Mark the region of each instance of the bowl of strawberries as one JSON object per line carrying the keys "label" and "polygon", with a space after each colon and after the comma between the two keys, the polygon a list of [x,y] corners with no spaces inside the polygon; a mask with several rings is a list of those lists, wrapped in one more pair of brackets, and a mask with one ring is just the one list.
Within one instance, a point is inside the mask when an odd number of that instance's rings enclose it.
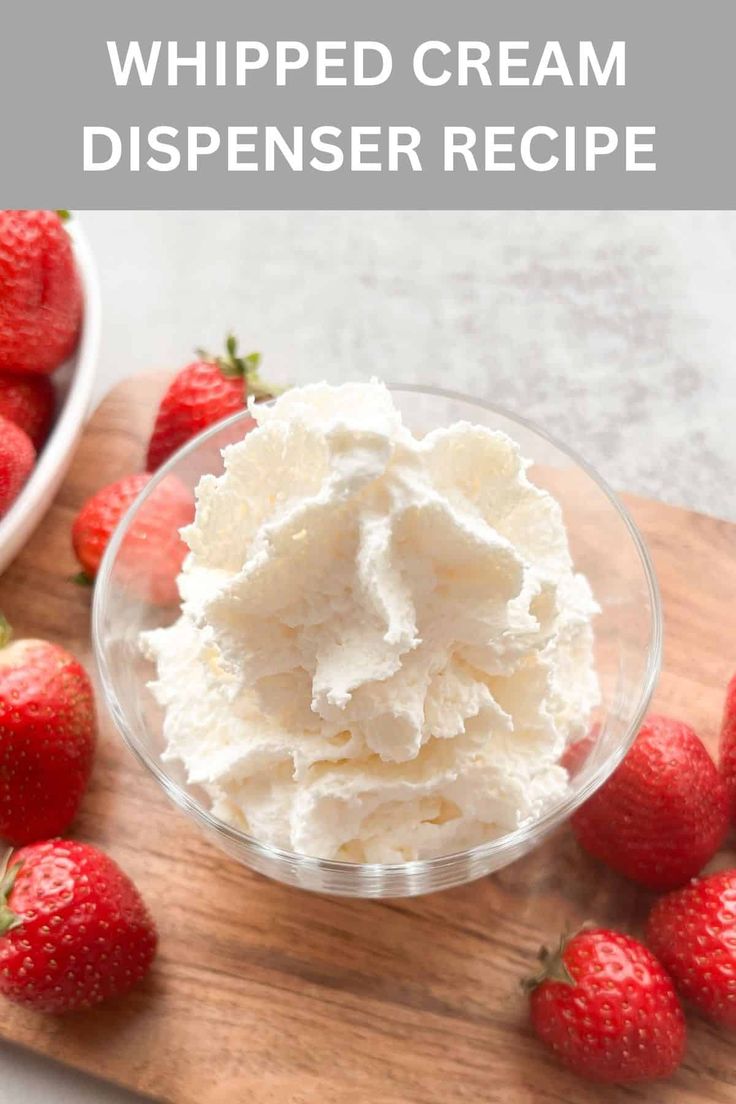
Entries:
{"label": "bowl of strawberries", "polygon": [[77,220],[64,211],[2,210],[0,214],[0,572],[9,564],[47,510],[69,465],[88,411],[96,365],[100,326],[100,301],[97,277],[91,252]]}

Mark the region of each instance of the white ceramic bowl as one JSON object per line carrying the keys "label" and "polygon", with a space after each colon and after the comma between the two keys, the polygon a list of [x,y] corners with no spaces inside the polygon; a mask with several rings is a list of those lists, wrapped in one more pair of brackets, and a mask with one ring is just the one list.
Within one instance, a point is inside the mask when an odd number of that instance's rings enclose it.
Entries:
{"label": "white ceramic bowl", "polygon": [[6,568],[20,550],[48,509],[67,470],[86,420],[92,392],[99,345],[101,310],[98,277],[89,245],[77,219],[73,217],[67,226],[72,238],[84,296],[84,315],[80,342],[74,356],[56,371],[52,377],[57,393],[57,412],[55,425],[40,455],[30,478],[8,512],[0,520],[0,573]]}

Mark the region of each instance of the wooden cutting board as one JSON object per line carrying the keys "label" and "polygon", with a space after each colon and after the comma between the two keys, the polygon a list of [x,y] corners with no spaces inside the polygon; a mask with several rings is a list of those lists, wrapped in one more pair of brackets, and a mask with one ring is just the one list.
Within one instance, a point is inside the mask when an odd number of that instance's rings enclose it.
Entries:
{"label": "wooden cutting board", "polygon": [[[221,855],[166,799],[124,746],[101,708],[101,743],[93,780],[75,834],[108,849],[137,882],[156,914],[161,932],[160,955],[150,980],[124,1000],[85,1014],[57,1019],[29,1014],[0,1001],[0,1031],[6,1038],[164,1101],[187,1104],[511,1104],[645,1101],[666,1104],[736,1101],[733,1039],[692,1017],[687,1062],[667,1084],[625,1089],[594,1089],[559,1068],[528,1031],[525,1000],[517,987],[541,942],[587,917],[639,933],[650,898],[585,857],[564,827],[545,846],[491,878],[426,898],[379,903],[323,898],[269,882]],[[640,499],[626,498],[652,549],[664,596],[666,616],[666,659],[656,704],[693,724],[713,748],[725,682],[736,666],[736,526]],[[91,421],[63,489],[32,541],[0,581],[0,604],[20,635],[41,635],[68,645],[90,668],[89,592],[68,581],[75,569],[69,542],[70,523],[81,502],[103,483],[140,467],[162,377],[144,377],[125,383],[104,402]],[[735,858],[726,852],[715,861],[723,866]]]}

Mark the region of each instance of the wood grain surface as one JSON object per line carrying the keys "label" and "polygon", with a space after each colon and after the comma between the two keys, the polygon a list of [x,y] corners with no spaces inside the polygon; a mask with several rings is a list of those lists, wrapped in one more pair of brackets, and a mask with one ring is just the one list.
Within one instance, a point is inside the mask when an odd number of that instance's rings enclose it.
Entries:
{"label": "wood grain surface", "polygon": [[[736,1091],[733,1039],[692,1016],[686,1064],[670,1082],[626,1089],[592,1087],[561,1070],[530,1033],[518,980],[528,971],[538,946],[564,926],[590,918],[638,933],[651,898],[584,856],[564,827],[545,846],[494,876],[449,892],[398,902],[361,902],[314,896],[270,882],[226,859],[172,806],[123,746],[101,704],[101,743],[91,788],[74,833],[109,850],[136,880],[157,916],[161,934],[160,956],[148,982],[123,1000],[81,1015],[53,1020],[0,1003],[0,1032],[9,1039],[163,1101],[191,1104],[521,1104],[645,1101],[659,1104],[734,1103]],[[652,549],[663,592],[666,618],[666,658],[656,704],[691,722],[713,748],[725,682],[736,665],[736,526],[643,500],[627,499]],[[89,426],[63,490],[29,545],[0,581],[0,604],[20,635],[41,635],[68,645],[90,667],[89,592],[68,581],[75,569],[69,542],[70,523],[83,498],[107,481],[140,467],[162,377],[142,377],[124,384],[102,404]],[[733,853],[723,852],[715,863],[732,863]]]}

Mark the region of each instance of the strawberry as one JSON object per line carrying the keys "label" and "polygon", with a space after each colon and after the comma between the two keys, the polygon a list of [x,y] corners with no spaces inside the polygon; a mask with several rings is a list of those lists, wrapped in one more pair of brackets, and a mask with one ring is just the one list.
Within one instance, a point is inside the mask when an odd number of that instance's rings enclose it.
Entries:
{"label": "strawberry", "polygon": [[89,1008],[102,1001],[126,993],[148,972],[156,952],[157,936],[155,925],[134,884],[111,858],[91,845],[67,840],[51,840],[30,845],[16,852],[0,886],[0,993],[15,1002],[41,1012],[60,1013]]}
{"label": "strawberry", "polygon": [[0,415],[0,518],[8,510],[20,492],[34,466],[36,453],[30,438],[19,426]]}
{"label": "strawberry", "polygon": [[736,870],[728,870],[693,880],[689,885],[658,900],[650,913],[646,934],[647,942],[672,977],[681,994],[706,1017],[724,1026],[736,1029]]}
{"label": "strawberry", "polygon": [[58,212],[47,210],[2,210],[0,214],[0,371],[48,374],[60,365],[75,349],[79,335],[82,315],[82,292],[71,243]]}
{"label": "strawberry", "polygon": [[666,717],[652,716],[646,720],[624,760],[604,785],[573,815],[572,827],[582,847],[620,873],[653,890],[662,891],[680,886],[699,872],[721,845],[728,826],[726,789],[704,745],[689,726]]}
{"label": "strawberry", "polygon": [[539,1036],[571,1070],[595,1081],[621,1083],[650,1080],[670,1076],[683,1057],[686,1035],[684,1016],[671,980],[653,954],[634,939],[614,931],[594,928],[581,930],[552,953],[541,950],[542,971],[529,982],[532,1025]]}
{"label": "strawberry", "polygon": [[226,341],[226,357],[212,359],[199,349],[198,359],[180,371],[169,386],[159,406],[147,454],[147,468],[154,472],[180,447],[207,427],[243,409],[249,393],[257,399],[271,398],[271,394],[260,380],[258,374],[260,354],[252,353],[245,357],[237,356],[237,340],[231,334]]}
{"label": "strawberry", "polygon": [[[146,501],[126,535],[117,557],[114,581],[134,588],[142,599],[164,604],[176,602],[178,595],[175,581],[188,550],[179,535],[179,529],[192,521],[194,512],[192,496],[185,486],[173,476],[167,476]],[[73,524],[72,540],[75,553],[83,569],[85,580],[95,579],[105,549],[120,519],[151,478],[147,472],[125,477],[101,489],[83,505]]]}
{"label": "strawberry", "polygon": [[589,731],[567,746],[560,759],[560,765],[564,767],[570,776],[574,778],[584,767],[598,739],[600,731],[600,725],[595,723]]}
{"label": "strawberry", "polygon": [[109,540],[122,517],[138,495],[150,480],[150,473],[141,473],[124,477],[100,489],[85,502],[75,518],[72,528],[72,541],[75,554],[89,580],[94,580]]}
{"label": "strawberry", "polygon": [[729,797],[731,819],[736,823],[736,675],[734,675],[727,688],[726,698],[720,734],[719,761],[721,774],[724,780]]}
{"label": "strawberry", "polygon": [[86,672],[73,656],[57,645],[41,640],[30,639],[9,643],[10,629],[0,615],[0,836],[15,846],[64,832],[75,817],[91,771],[96,739],[96,723],[93,691]]}
{"label": "strawberry", "polygon": [[46,376],[34,376],[0,372],[0,415],[17,425],[29,436],[37,452],[41,449],[48,435],[53,419],[55,408],[55,393],[51,381]]}

